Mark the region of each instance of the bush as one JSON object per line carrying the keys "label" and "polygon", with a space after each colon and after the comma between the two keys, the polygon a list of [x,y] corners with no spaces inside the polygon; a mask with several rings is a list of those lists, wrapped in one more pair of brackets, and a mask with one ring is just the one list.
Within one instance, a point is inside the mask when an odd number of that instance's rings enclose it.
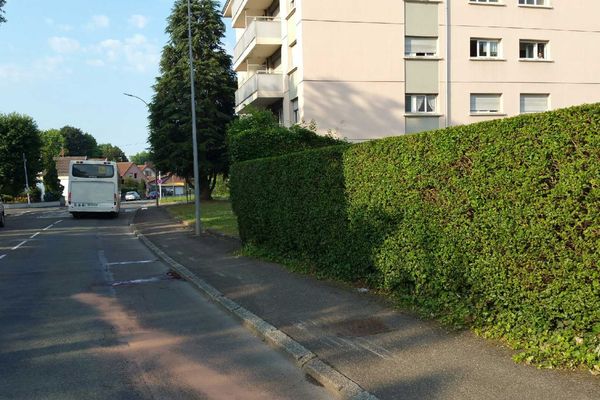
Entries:
{"label": "bush", "polygon": [[318,134],[311,128],[297,125],[287,128],[280,125],[273,114],[267,110],[253,110],[248,114],[242,115],[230,125],[227,133],[231,164],[238,162],[254,159],[282,155],[314,148],[330,146],[343,143],[343,141],[336,139],[331,136],[323,136]]}
{"label": "bush", "polygon": [[547,113],[522,116],[418,134],[383,139],[356,145],[335,147],[240,163],[232,166],[231,194],[242,240],[249,245],[260,247],[278,255],[310,263],[319,274],[352,281],[365,280],[427,314],[432,313],[453,324],[470,326],[486,336],[502,338],[520,351],[518,358],[544,366],[586,366],[600,369],[600,271],[598,263],[600,228],[600,105],[587,105]]}
{"label": "bush", "polygon": [[43,195],[44,201],[45,202],[50,202],[59,201],[61,196],[62,196],[62,193],[58,192],[45,192],[44,197]]}
{"label": "bush", "polygon": [[[41,191],[37,186],[33,186],[29,188],[29,194],[31,203],[32,202],[40,202],[41,200]],[[26,193],[24,196],[26,197]]]}

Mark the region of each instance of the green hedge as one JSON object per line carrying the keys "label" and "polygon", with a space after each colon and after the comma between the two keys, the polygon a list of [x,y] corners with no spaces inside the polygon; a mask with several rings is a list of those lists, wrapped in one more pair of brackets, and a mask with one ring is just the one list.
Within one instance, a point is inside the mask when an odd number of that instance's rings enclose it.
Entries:
{"label": "green hedge", "polygon": [[235,164],[231,176],[231,194],[243,241],[279,255],[309,263],[321,274],[350,281],[365,280],[424,312],[458,324],[469,326],[486,336],[502,338],[520,351],[517,358],[545,366],[585,366],[600,369],[600,105],[588,105],[539,114],[534,114],[406,136],[388,138],[351,146],[340,146]]}
{"label": "green hedge", "polygon": [[295,125],[288,127],[281,126],[271,111],[265,110],[250,110],[248,114],[242,115],[231,123],[227,130],[229,152],[231,163],[245,161],[259,158],[279,156],[295,152],[341,144],[345,142],[330,136],[323,136],[316,133],[316,127]]}

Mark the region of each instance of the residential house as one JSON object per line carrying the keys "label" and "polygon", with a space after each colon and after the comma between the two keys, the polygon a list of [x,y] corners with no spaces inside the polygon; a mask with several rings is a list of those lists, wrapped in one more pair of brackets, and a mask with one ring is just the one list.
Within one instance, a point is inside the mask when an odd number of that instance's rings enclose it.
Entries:
{"label": "residential house", "polygon": [[375,2],[339,0],[227,0],[223,12],[231,21],[237,37],[232,66],[238,74],[238,89],[236,93],[236,112],[242,113],[250,106],[272,110],[285,125],[314,120],[322,132],[333,131],[353,142],[426,130],[600,101],[600,52],[596,51],[600,38],[600,0],[382,0]]}
{"label": "residential house", "polygon": [[121,178],[121,183],[124,183],[126,179],[134,180],[137,182],[146,181],[146,177],[142,171],[135,163],[131,162],[117,162],[118,171]]}

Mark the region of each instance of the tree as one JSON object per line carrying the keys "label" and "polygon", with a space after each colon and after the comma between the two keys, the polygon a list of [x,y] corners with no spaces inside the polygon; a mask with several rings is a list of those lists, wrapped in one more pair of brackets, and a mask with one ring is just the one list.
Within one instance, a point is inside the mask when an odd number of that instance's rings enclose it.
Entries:
{"label": "tree", "polygon": [[65,146],[68,154],[72,156],[76,156],[101,157],[101,153],[94,137],[88,133],[84,133],[81,129],[69,126],[64,126],[60,131],[65,140]]}
{"label": "tree", "polygon": [[44,201],[55,201],[59,199],[63,192],[64,186],[60,184],[56,167],[56,163],[53,159],[49,163],[44,166],[44,172],[43,182],[45,189]]}
{"label": "tree", "polygon": [[136,164],[137,165],[142,165],[146,163],[147,162],[151,161],[151,156],[150,152],[146,151],[142,151],[130,156],[130,161]]}
{"label": "tree", "polygon": [[16,196],[25,190],[25,175],[23,163],[23,154],[25,154],[27,161],[28,180],[30,187],[35,186],[36,178],[37,174],[41,169],[40,155],[41,143],[39,132],[37,125],[31,117],[15,113],[10,114],[0,114],[0,193]]}
{"label": "tree", "polygon": [[42,166],[44,173],[43,181],[45,189],[45,196],[44,200],[49,201],[58,200],[60,197],[64,188],[59,182],[55,158],[59,156],[64,151],[65,145],[65,139],[60,130],[54,129],[40,132],[41,144],[42,142],[41,153]]}
{"label": "tree", "polygon": [[[236,77],[231,67],[231,58],[222,47],[222,42],[225,32],[225,27],[221,19],[218,4],[215,0],[192,0],[192,21],[193,63],[195,72],[197,132],[200,174],[201,199],[210,199],[218,174],[227,173],[228,161],[226,141],[226,128],[233,116],[235,101]],[[169,37],[168,43],[163,49],[160,67],[160,74],[154,86],[155,93],[150,106],[150,135],[149,140],[153,161],[160,170],[173,172],[185,178],[189,183],[193,175],[193,164],[188,47],[187,12],[187,0],[176,0],[169,18],[166,30]]]}
{"label": "tree", "polygon": [[105,158],[110,161],[124,162],[128,162],[128,159],[122,150],[117,146],[110,144],[101,144],[97,146],[100,152],[101,157]]}
{"label": "tree", "polygon": [[51,130],[42,131],[40,134],[42,145],[41,153],[43,162],[45,167],[47,161],[52,160],[56,157],[58,157],[65,148],[65,139],[60,130],[56,129],[49,129]]}
{"label": "tree", "polygon": [[6,2],[6,0],[0,0],[0,23],[6,22],[6,20],[4,16],[2,15],[6,12],[3,9]]}

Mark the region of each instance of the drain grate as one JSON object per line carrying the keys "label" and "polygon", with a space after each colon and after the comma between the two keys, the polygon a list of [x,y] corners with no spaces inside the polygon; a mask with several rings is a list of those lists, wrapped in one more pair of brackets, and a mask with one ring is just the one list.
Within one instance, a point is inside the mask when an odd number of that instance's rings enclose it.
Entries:
{"label": "drain grate", "polygon": [[329,324],[323,327],[325,329],[335,335],[341,337],[358,337],[374,335],[389,332],[393,330],[383,322],[380,318],[374,317],[368,317],[366,318],[362,318],[345,320]]}

